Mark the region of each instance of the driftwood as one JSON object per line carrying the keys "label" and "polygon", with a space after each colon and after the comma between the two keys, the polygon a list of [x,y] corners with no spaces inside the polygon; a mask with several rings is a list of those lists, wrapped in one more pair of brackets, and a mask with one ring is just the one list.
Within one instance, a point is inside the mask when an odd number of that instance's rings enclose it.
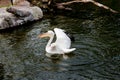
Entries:
{"label": "driftwood", "polygon": [[56,3],[57,8],[60,9],[72,10],[72,8],[64,7],[67,5],[69,5],[73,3],[91,3],[97,6],[105,9],[110,11],[114,13],[118,13],[118,11],[116,11],[107,6],[93,0],[72,0],[74,1],[70,1],[61,3]]}

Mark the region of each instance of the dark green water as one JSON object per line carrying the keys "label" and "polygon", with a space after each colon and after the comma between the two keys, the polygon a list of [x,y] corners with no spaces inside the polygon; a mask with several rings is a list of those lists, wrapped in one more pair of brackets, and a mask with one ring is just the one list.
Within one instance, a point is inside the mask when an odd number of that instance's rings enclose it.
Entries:
{"label": "dark green water", "polygon": [[[106,16],[100,16],[91,20],[87,19],[81,19],[71,18],[63,16],[55,16],[52,18],[46,18],[33,24],[7,32],[4,32],[0,33],[0,62],[5,65],[4,66],[4,79],[2,80],[120,80],[120,18],[114,16],[110,16],[104,15]],[[51,59],[45,56],[45,51],[44,49],[46,45],[48,40],[47,38],[43,39],[38,38],[39,34],[47,31],[48,30],[53,29],[56,27],[61,28],[71,33],[75,36],[75,42],[71,46],[77,48],[77,50],[67,55],[68,56],[67,60],[60,56],[60,59],[56,60]]]}

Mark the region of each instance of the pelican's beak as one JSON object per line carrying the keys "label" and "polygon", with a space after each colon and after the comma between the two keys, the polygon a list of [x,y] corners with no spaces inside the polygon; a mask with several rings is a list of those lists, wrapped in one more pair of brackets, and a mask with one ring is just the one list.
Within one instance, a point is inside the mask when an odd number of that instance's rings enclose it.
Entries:
{"label": "pelican's beak", "polygon": [[47,33],[42,33],[44,34],[40,34],[38,37],[42,38],[47,37],[49,37],[49,34]]}

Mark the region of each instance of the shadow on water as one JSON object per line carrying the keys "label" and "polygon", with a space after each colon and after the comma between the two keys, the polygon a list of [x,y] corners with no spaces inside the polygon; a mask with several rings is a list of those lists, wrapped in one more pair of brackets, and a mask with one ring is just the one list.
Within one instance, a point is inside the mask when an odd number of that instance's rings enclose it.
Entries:
{"label": "shadow on water", "polygon": [[[94,20],[88,19],[78,19],[62,16],[56,16],[53,18],[46,18],[31,25],[17,29],[14,30],[9,32],[4,32],[0,33],[0,62],[4,64],[4,80],[119,80],[120,78],[120,25],[120,18],[116,18],[115,16],[102,16],[92,19]],[[38,38],[39,34],[47,31],[47,30],[55,28],[56,27],[58,27],[64,29],[69,32],[73,34],[75,37],[75,41],[76,42],[72,43],[72,47],[78,48],[74,52],[70,54],[66,54],[68,59],[64,59],[62,56],[58,59],[51,59],[47,57],[46,58],[44,47],[45,49],[46,43],[47,45],[48,38],[42,39]]]}

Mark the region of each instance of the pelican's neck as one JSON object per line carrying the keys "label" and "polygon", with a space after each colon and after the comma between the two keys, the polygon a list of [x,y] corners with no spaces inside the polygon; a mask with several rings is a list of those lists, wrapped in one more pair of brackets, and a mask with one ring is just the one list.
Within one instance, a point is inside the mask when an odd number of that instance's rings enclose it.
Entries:
{"label": "pelican's neck", "polygon": [[46,46],[46,48],[50,47],[51,44],[54,37],[54,33],[51,37],[50,35],[50,38]]}

